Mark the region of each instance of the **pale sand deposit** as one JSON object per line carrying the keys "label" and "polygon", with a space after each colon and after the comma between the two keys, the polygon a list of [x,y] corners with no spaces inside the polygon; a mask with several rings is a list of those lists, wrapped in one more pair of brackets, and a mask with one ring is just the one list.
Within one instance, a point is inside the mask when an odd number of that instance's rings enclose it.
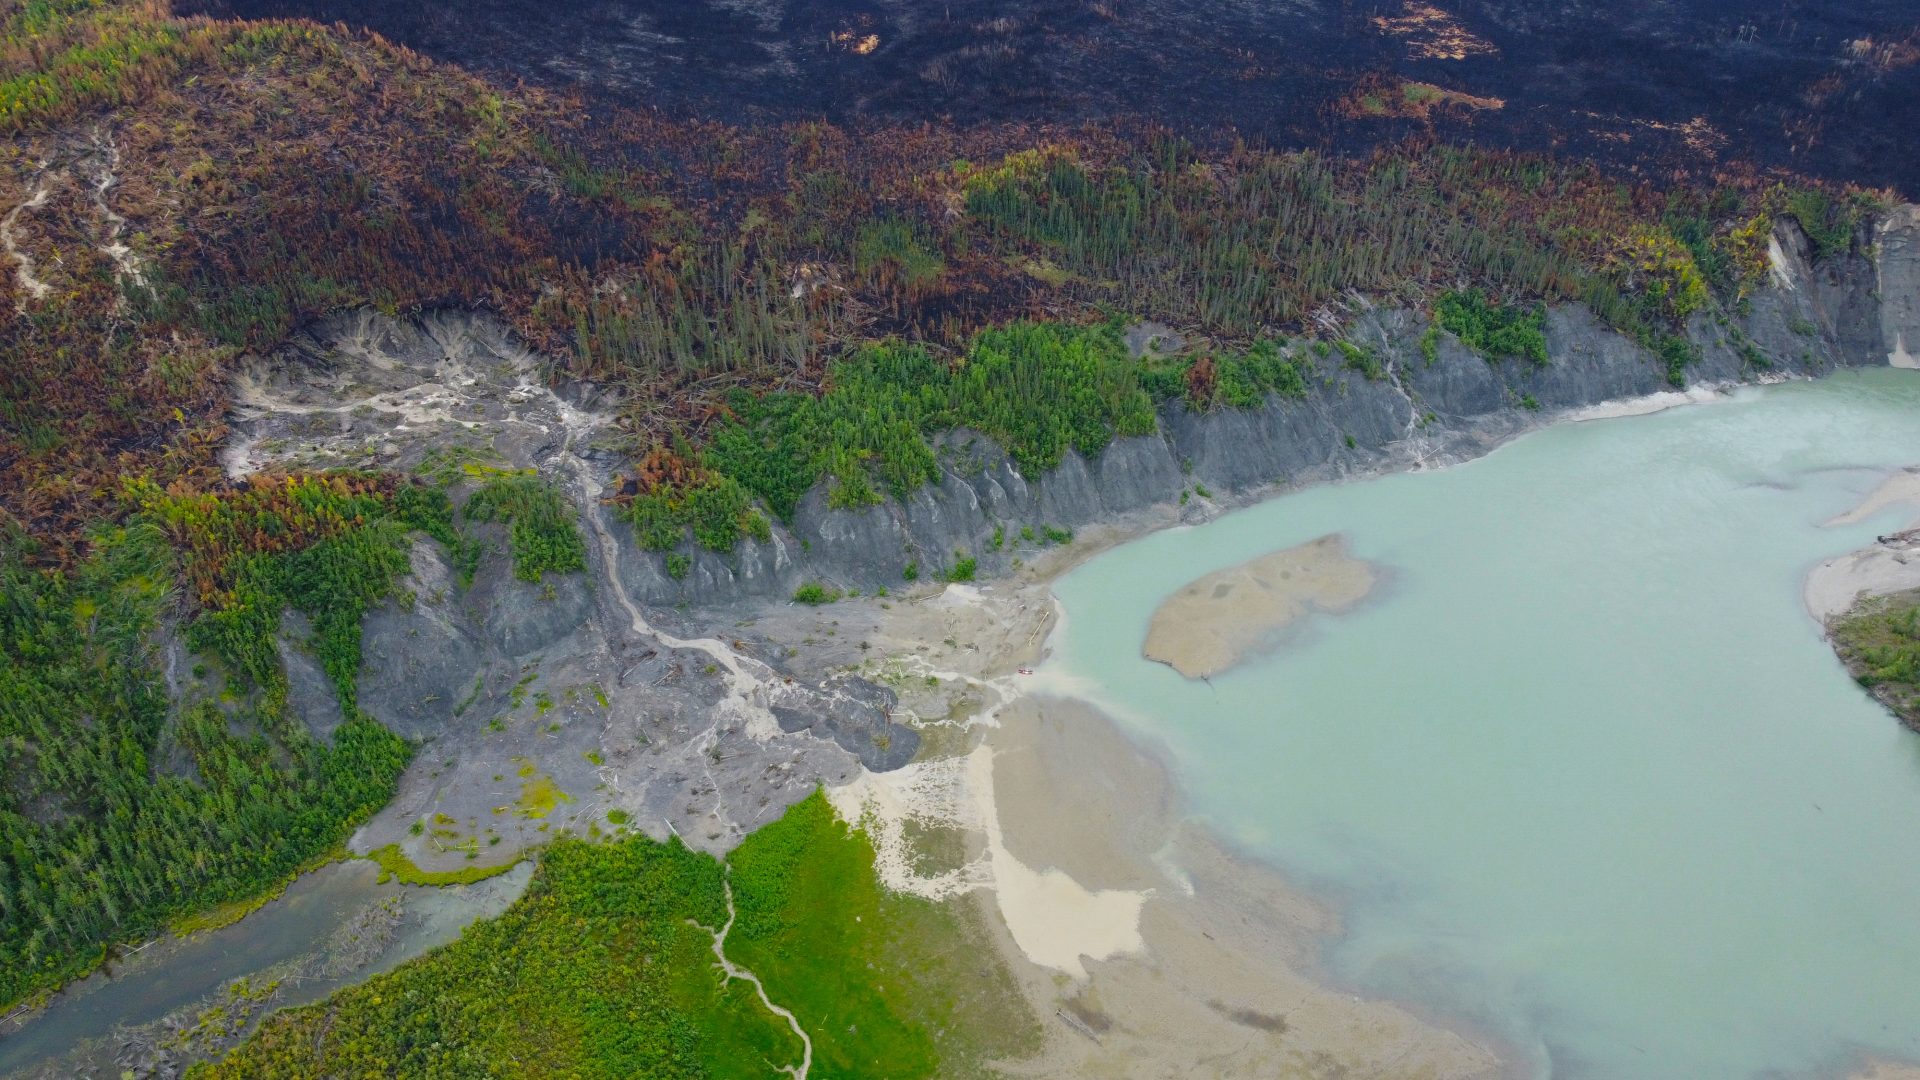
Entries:
{"label": "pale sand deposit", "polygon": [[1041,870],[1011,854],[999,813],[1001,785],[995,782],[994,765],[999,751],[991,738],[968,756],[968,790],[981,794],[978,804],[996,905],[1004,924],[1022,953],[1035,964],[1066,973],[1079,981],[1088,977],[1082,960],[1102,960],[1143,950],[1139,919],[1150,890],[1113,888],[1092,889],[1051,863],[1041,862]]}
{"label": "pale sand deposit", "polygon": [[1920,1066],[1887,1061],[1873,1060],[1860,1070],[1850,1075],[1850,1080],[1920,1080]]}
{"label": "pale sand deposit", "polygon": [[1373,567],[1349,554],[1343,537],[1331,535],[1198,578],[1168,597],[1152,615],[1142,653],[1149,659],[1166,663],[1188,678],[1205,678],[1227,670],[1289,626],[1314,612],[1334,614],[1346,611],[1368,595],[1378,580]]}
{"label": "pale sand deposit", "polygon": [[[1027,697],[1008,706],[986,744],[995,753],[990,796],[1002,821],[1006,852],[1022,866],[1043,867],[1098,895],[1139,895],[1138,947],[1106,958],[1083,957],[1084,980],[1018,948],[1009,951],[1014,970],[1052,1035],[1039,1058],[998,1066],[1011,1075],[1043,1077],[1248,1077],[1253,1076],[1459,1078],[1497,1075],[1499,1060],[1485,1050],[1388,1002],[1368,1000],[1319,984],[1308,976],[1316,939],[1338,928],[1330,914],[1271,873],[1232,857],[1179,813],[1165,773],[1090,706],[1066,700]],[[1004,913],[1005,898],[977,893],[981,906]]]}
{"label": "pale sand deposit", "polygon": [[1329,912],[1259,865],[1234,857],[1186,819],[1164,768],[1089,704],[1033,694],[1050,679],[1016,675],[1019,666],[1036,664],[1057,612],[1045,582],[1088,552],[1063,553],[1020,580],[920,597],[840,606],[830,617],[838,637],[871,644],[862,669],[897,686],[902,696],[896,717],[912,717],[938,748],[902,770],[862,777],[828,794],[843,816],[864,821],[876,845],[880,873],[890,888],[974,905],[1046,1033],[1039,1055],[994,1066],[1007,1075],[1042,1077],[1308,1077],[1461,1078],[1496,1076],[1501,1063],[1493,1053],[1392,1003],[1366,999],[1317,983],[1311,973],[1320,942],[1339,927]]}
{"label": "pale sand deposit", "polygon": [[1663,391],[1639,397],[1607,402],[1572,411],[1565,416],[1571,422],[1583,422],[1654,414],[1673,408],[1690,405],[1709,404],[1727,400],[1730,395],[1715,388],[1697,385],[1681,390]]}
{"label": "pale sand deposit", "polygon": [[[1902,507],[1920,515],[1920,464],[1900,470],[1889,477],[1856,507],[1825,522],[1825,527],[1858,523],[1890,507]],[[1920,519],[1912,523],[1920,526]]]}
{"label": "pale sand deposit", "polygon": [[1809,573],[1805,587],[1805,600],[1810,613],[1823,622],[1846,612],[1863,596],[1883,596],[1920,587],[1920,465],[1896,472],[1856,507],[1823,523],[1828,526],[1854,524],[1894,507],[1905,507],[1912,515],[1901,530],[1890,534],[1871,546],[1822,562]]}

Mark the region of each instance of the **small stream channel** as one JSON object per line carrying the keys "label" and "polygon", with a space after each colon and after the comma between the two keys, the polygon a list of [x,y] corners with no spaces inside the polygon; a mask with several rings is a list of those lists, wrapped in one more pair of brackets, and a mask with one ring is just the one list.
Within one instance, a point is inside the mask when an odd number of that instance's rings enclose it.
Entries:
{"label": "small stream channel", "polygon": [[378,882],[379,870],[371,861],[357,859],[330,864],[295,881],[282,896],[230,926],[184,938],[165,936],[113,959],[104,969],[62,991],[42,1010],[0,1023],[0,1076],[15,1078],[119,1077],[122,1069],[157,1061],[185,1059],[191,1052],[153,1052],[177,1026],[191,1027],[204,1009],[227,1002],[230,986],[244,978],[256,989],[278,979],[281,987],[253,1013],[315,1001],[343,985],[359,982],[457,938],[464,926],[500,914],[526,889],[534,867],[526,862],[495,878],[465,886],[423,887]]}

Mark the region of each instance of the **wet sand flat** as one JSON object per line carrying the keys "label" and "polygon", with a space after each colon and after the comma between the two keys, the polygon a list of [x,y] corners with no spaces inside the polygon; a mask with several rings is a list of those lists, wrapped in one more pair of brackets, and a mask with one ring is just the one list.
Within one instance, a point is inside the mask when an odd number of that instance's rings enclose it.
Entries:
{"label": "wet sand flat", "polygon": [[[1385,1000],[1361,998],[1317,981],[1311,971],[1318,940],[1338,927],[1329,910],[1256,863],[1237,858],[1185,819],[1162,764],[1138,749],[1101,713],[1081,701],[1029,696],[1011,703],[984,744],[994,757],[991,793],[1008,853],[1025,865],[1062,875],[1088,890],[1138,895],[1135,946],[1103,957],[1082,956],[1071,978],[1011,940],[1005,954],[1055,1035],[1037,1059],[999,1065],[1015,1076],[1388,1076],[1411,1078],[1474,1078],[1496,1076],[1501,1062],[1489,1050]],[[979,892],[978,901],[1004,916],[1008,897]]]}
{"label": "wet sand flat", "polygon": [[1336,614],[1349,610],[1370,593],[1379,578],[1371,565],[1350,555],[1343,537],[1331,535],[1200,577],[1168,597],[1152,615],[1143,649],[1145,658],[1167,664],[1190,679],[1206,678],[1233,667],[1285,628],[1314,613]]}
{"label": "wet sand flat", "polygon": [[[1884,596],[1920,587],[1920,516],[1909,519],[1901,530],[1884,535],[1871,546],[1824,561],[1809,572],[1805,586],[1805,601],[1810,612],[1823,623],[1840,617],[1864,598]],[[1903,508],[1910,513],[1920,513],[1920,466],[1911,466],[1893,474],[1856,507],[1823,523],[1828,527],[1858,523],[1892,508]]]}

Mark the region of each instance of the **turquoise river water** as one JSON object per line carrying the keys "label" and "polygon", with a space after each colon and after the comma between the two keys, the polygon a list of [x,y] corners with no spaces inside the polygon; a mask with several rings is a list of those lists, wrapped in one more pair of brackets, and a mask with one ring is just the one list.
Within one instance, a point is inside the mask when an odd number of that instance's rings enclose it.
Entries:
{"label": "turquoise river water", "polygon": [[[1056,584],[1066,615],[1045,674],[1082,687],[1140,737],[1164,747],[1194,812],[1226,837],[1333,899],[1345,922],[1324,958],[1333,979],[1459,1017],[1509,1044],[1524,1075],[1615,1080],[1686,1080],[1843,1074],[1869,1055],[1920,1061],[1920,740],[1852,684],[1802,603],[1803,576],[1815,564],[1904,523],[1898,510],[1845,528],[1819,524],[1855,505],[1894,468],[1920,462],[1920,373],[1880,371],[1739,391],[1726,401],[1653,415],[1550,427],[1463,466],[1301,491],[1193,528],[1161,532],[1097,557]],[[1357,555],[1385,568],[1387,582],[1355,613],[1315,619],[1275,652],[1200,684],[1140,658],[1147,617],[1163,597],[1193,577],[1332,532],[1347,534]]]}

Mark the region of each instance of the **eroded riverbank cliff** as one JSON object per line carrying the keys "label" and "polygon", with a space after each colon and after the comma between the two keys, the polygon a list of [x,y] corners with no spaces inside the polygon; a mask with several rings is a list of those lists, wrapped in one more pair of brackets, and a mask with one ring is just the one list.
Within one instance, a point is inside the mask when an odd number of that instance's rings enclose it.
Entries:
{"label": "eroded riverbank cliff", "polygon": [[[942,569],[971,558],[983,580],[1062,555],[1049,543],[1071,530],[1113,538],[1214,513],[1291,487],[1473,457],[1520,433],[1575,411],[1676,390],[1657,358],[1577,305],[1553,308],[1544,319],[1549,362],[1488,361],[1408,308],[1364,305],[1348,337],[1380,360],[1376,372],[1320,361],[1304,397],[1200,412],[1177,400],[1161,406],[1155,435],[1116,439],[1092,458],[1069,452],[1056,470],[1029,476],[985,436],[957,430],[938,437],[939,478],[904,498],[858,509],[831,509],[824,483],[807,492],[790,519],[724,553],[692,547],[675,576],[665,553],[645,550],[607,497],[627,464],[611,422],[616,403],[592,385],[546,386],[543,362],[487,316],[445,311],[402,321],[363,312],[334,317],[243,369],[228,465],[231,472],[340,463],[413,470],[483,460],[499,467],[537,469],[570,493],[587,539],[587,570],[534,584],[513,578],[496,535],[470,587],[458,587],[444,551],[421,540],[401,598],[368,618],[360,707],[398,732],[429,743],[391,804],[361,831],[359,850],[397,843],[425,867],[493,863],[557,830],[595,828],[611,812],[658,836],[673,831],[710,850],[725,850],[819,784],[900,766],[917,754],[921,733],[895,720],[900,690],[848,672],[866,653],[838,635],[836,610],[789,607],[795,589],[809,583],[866,593],[921,591]],[[1700,359],[1683,371],[1689,387],[1822,374],[1844,367],[1905,363],[1920,332],[1920,212],[1905,206],[1881,223],[1857,254],[1817,262],[1796,226],[1777,226],[1772,283],[1725,316],[1696,315],[1688,329]],[[289,627],[285,649],[302,715],[322,735],[335,717],[330,695]]]}
{"label": "eroded riverbank cliff", "polygon": [[[926,573],[951,564],[959,551],[977,560],[982,576],[1005,573],[1032,549],[1010,541],[1025,529],[1078,529],[1138,516],[1155,507],[1192,519],[1290,487],[1478,456],[1508,438],[1576,410],[1676,390],[1653,355],[1576,304],[1546,313],[1547,365],[1488,361],[1445,332],[1429,355],[1421,346],[1430,324],[1420,312],[1388,306],[1366,307],[1348,337],[1381,358],[1379,377],[1326,363],[1304,400],[1273,398],[1262,408],[1194,411],[1178,400],[1162,406],[1155,435],[1117,439],[1092,459],[1070,452],[1056,470],[1027,476],[989,439],[961,430],[940,439],[940,479],[904,499],[858,510],[832,510],[825,484],[817,485],[766,541],[744,540],[734,553],[697,552],[682,579],[668,573],[665,556],[623,546],[620,573],[635,598],[651,604],[705,607],[745,598],[785,598],[803,582],[820,581],[851,589],[897,588],[909,563]],[[1725,317],[1696,312],[1686,329],[1701,358],[1683,371],[1687,387],[1823,374],[1847,367],[1910,363],[1920,335],[1920,207],[1901,206],[1875,227],[1867,252],[1815,262],[1810,243],[1796,226],[1776,227],[1771,284]]]}

